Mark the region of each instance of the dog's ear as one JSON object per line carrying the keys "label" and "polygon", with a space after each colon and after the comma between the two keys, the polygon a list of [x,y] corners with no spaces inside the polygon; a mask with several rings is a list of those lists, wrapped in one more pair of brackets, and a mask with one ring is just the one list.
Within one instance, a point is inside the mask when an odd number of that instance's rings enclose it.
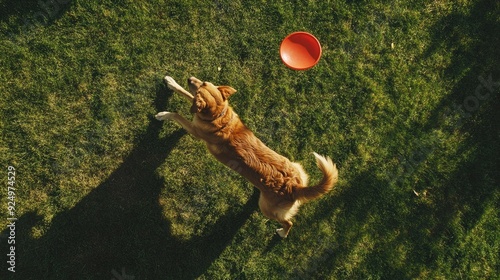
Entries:
{"label": "dog's ear", "polygon": [[206,102],[198,95],[197,94],[193,101],[193,103],[190,109],[190,112],[194,114],[194,113],[198,113],[202,111],[206,106]]}
{"label": "dog's ear", "polygon": [[238,91],[229,86],[217,86],[218,89],[221,93],[224,99],[225,100],[226,100],[233,94],[237,92]]}

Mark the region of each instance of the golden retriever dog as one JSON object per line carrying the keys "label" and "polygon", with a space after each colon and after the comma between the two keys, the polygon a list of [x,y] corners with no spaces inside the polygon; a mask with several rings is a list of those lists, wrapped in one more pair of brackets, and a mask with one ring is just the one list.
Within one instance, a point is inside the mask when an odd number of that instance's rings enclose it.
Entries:
{"label": "golden retriever dog", "polygon": [[190,112],[194,114],[193,122],[189,121],[177,113],[167,112],[160,112],[155,117],[159,120],[174,120],[192,135],[204,141],[210,153],[219,161],[237,172],[251,182],[254,186],[260,190],[259,206],[262,212],[267,218],[275,220],[283,226],[276,230],[280,237],[286,238],[292,226],[291,218],[296,214],[300,205],[305,202],[318,198],[332,189],[338,178],[338,172],[336,166],[329,157],[325,157],[314,153],[319,168],[323,174],[323,179],[316,185],[308,187],[308,177],[300,164],[293,162],[269,148],[254,135],[242,122],[238,116],[228,104],[228,98],[237,91],[229,86],[216,86],[209,82],[203,82],[194,77],[188,79],[190,93],[178,85],[173,78],[166,76],[165,81],[168,87],[186,98],[192,104]]}

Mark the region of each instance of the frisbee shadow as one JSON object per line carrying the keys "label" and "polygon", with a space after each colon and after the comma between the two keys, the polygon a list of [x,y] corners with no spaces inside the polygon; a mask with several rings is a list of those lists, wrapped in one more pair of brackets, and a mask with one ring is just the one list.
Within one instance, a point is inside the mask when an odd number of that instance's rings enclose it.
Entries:
{"label": "frisbee shadow", "polygon": [[[16,223],[16,273],[2,276],[3,279],[111,279],[118,274],[124,274],[142,279],[178,279],[195,278],[203,273],[221,253],[245,221],[255,209],[257,194],[252,195],[246,204],[231,213],[221,217],[204,235],[185,241],[178,240],[172,234],[170,221],[164,218],[163,211],[158,199],[164,186],[163,180],[156,174],[156,170],[166,159],[182,137],[186,134],[182,128],[163,138],[158,138],[163,122],[151,119],[148,128],[134,149],[121,165],[109,177],[82,199],[72,208],[58,214],[52,219],[50,227],[40,238],[33,238],[31,234],[34,227],[44,222],[41,216],[33,212],[25,213]],[[155,103],[159,112],[167,102],[167,90],[163,87],[158,91]],[[2,236],[9,234],[6,229]]]}

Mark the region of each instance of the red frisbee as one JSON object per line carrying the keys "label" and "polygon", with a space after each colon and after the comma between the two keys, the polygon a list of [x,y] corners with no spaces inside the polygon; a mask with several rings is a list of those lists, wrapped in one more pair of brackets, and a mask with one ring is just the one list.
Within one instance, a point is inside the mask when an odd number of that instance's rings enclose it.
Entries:
{"label": "red frisbee", "polygon": [[280,48],[280,56],[285,65],[294,70],[305,70],[310,68],[317,64],[321,56],[322,50],[319,40],[311,34],[306,32],[295,32],[288,35],[282,42]]}

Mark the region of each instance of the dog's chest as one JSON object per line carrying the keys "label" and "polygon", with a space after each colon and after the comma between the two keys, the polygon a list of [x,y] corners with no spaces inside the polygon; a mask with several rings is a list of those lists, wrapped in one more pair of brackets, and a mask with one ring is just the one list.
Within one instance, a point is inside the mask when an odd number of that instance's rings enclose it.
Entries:
{"label": "dog's chest", "polygon": [[210,152],[217,160],[231,168],[239,173],[244,169],[245,164],[243,160],[241,155],[237,153],[235,148],[231,146],[225,145],[221,145],[211,144],[207,143],[207,147]]}
{"label": "dog's chest", "polygon": [[217,157],[225,152],[227,152],[225,148],[224,148],[219,145],[215,144],[207,143],[207,147],[211,154]]}
{"label": "dog's chest", "polygon": [[227,161],[238,157],[235,153],[235,151],[232,147],[225,145],[219,145],[215,144],[207,143],[207,147],[209,151],[216,159],[225,164],[226,164]]}

